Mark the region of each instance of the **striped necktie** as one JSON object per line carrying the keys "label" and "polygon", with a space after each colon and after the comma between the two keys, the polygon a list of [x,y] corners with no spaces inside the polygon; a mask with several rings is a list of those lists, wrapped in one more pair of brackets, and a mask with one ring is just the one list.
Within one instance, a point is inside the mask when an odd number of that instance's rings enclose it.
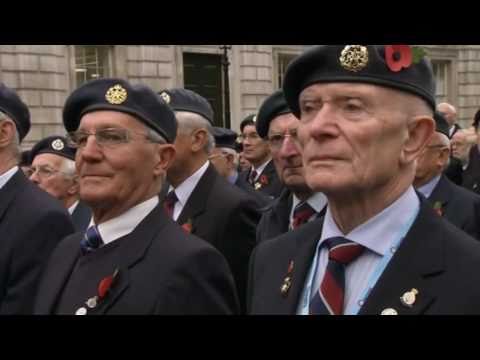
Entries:
{"label": "striped necktie", "polygon": [[176,195],[175,190],[174,192],[173,190],[169,192],[164,201],[164,207],[167,214],[170,218],[173,218],[174,209],[175,205],[178,200],[178,198]]}
{"label": "striped necktie", "polygon": [[103,241],[99,232],[97,226],[92,226],[87,229],[87,230],[83,238],[80,243],[81,250],[84,255],[92,252],[99,248],[103,243]]}
{"label": "striped necktie", "polygon": [[361,255],[365,248],[342,237],[336,237],[324,241],[329,250],[329,261],[322,281],[320,287],[310,303],[309,311],[310,315],[342,315],[344,311],[345,279],[345,270],[347,266]]}
{"label": "striped necktie", "polygon": [[305,202],[296,206],[293,214],[292,229],[294,230],[301,226],[302,225],[308,222],[311,217],[316,214],[316,211],[306,202]]}
{"label": "striped necktie", "polygon": [[256,179],[258,174],[256,170],[254,169],[252,169],[249,175],[249,182],[252,186],[253,184],[254,186],[255,180]]}

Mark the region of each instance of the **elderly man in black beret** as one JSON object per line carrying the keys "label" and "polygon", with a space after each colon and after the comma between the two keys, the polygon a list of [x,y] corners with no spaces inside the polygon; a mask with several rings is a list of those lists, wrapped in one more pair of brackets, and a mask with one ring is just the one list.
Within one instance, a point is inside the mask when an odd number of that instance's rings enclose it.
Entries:
{"label": "elderly man in black beret", "polygon": [[30,128],[30,115],[27,107],[13,90],[7,88],[4,84],[0,84],[0,242],[0,314],[33,314],[34,299],[41,272],[54,248],[62,238],[74,232],[73,226],[67,212],[58,201],[31,183],[17,165],[20,160],[20,143],[26,136]]}
{"label": "elderly man in black beret", "polygon": [[113,315],[124,314],[236,314],[238,305],[232,276],[224,259],[214,248],[184,231],[166,216],[158,198],[165,174],[175,155],[173,144],[177,128],[173,111],[149,88],[142,85],[133,85],[121,79],[101,79],[87,83],[74,91],[66,101],[63,116],[70,143],[77,148],[76,165],[80,180],[80,197],[92,208],[93,218],[85,234],[76,234],[65,239],[55,250],[44,273],[36,303],[36,313],[41,314]]}
{"label": "elderly man in black beret", "polygon": [[306,223],[324,214],[327,201],[325,195],[321,193],[314,193],[306,184],[301,152],[298,145],[297,136],[299,121],[291,112],[287,104],[282,90],[278,90],[265,100],[259,110],[256,123],[257,133],[264,139],[268,141],[274,164],[280,180],[286,187],[280,196],[269,208],[264,211],[259,225],[257,229],[257,243],[276,237],[290,230],[294,230]]}
{"label": "elderly man in black beret", "polygon": [[243,149],[243,156],[252,165],[249,169],[240,173],[241,182],[240,187],[252,187],[255,191],[259,191],[268,196],[273,200],[279,197],[283,189],[283,185],[280,181],[273,162],[268,142],[257,133],[256,124],[257,115],[253,114],[248,116],[242,121],[240,126]]}
{"label": "elderly man in black beret", "polygon": [[159,95],[167,101],[175,113],[178,124],[178,133],[175,143],[175,147],[177,155],[173,164],[167,172],[167,179],[171,185],[165,200],[165,205],[170,216],[179,224],[217,248],[226,258],[234,276],[241,304],[244,310],[249,257],[255,245],[255,228],[260,218],[256,201],[242,190],[230,184],[219,175],[208,159],[214,146],[214,138],[212,134],[213,111],[207,100],[193,91],[178,88],[163,91]]}
{"label": "elderly man in black beret", "polygon": [[238,136],[236,132],[226,128],[214,127],[212,131],[215,141],[215,147],[211,152],[209,159],[212,164],[220,175],[226,179],[230,184],[235,185],[245,191],[256,200],[259,210],[261,210],[271,202],[270,198],[262,193],[263,192],[256,191],[251,187],[244,183],[244,181],[239,175],[238,169],[239,155],[237,151],[238,144],[237,140]]}
{"label": "elderly man in black beret", "polygon": [[437,112],[434,115],[436,123],[436,131],[420,156],[417,162],[415,178],[413,185],[420,193],[426,197],[438,214],[465,232],[480,241],[480,196],[457,185],[450,181],[443,173],[449,162],[450,154],[449,125],[441,113]]}
{"label": "elderly man in black beret", "polygon": [[36,144],[29,153],[32,160],[30,171],[29,178],[42,189],[59,200],[68,211],[71,216],[76,231],[86,231],[91,219],[91,211],[87,205],[80,201],[79,196],[79,182],[75,167],[75,155],[76,149],[69,146],[66,139],[61,136],[49,136]]}
{"label": "elderly man in black beret", "polygon": [[338,315],[343,314],[480,314],[480,290],[477,285],[480,280],[476,270],[480,265],[480,244],[437,214],[429,203],[419,197],[413,188],[417,160],[434,133],[435,85],[433,72],[422,48],[405,45],[337,45],[313,47],[292,62],[287,70],[283,87],[288,105],[300,120],[298,137],[302,150],[306,180],[311,190],[324,192],[329,200],[325,218],[307,224],[297,230],[260,244],[252,255],[249,310],[254,314]]}

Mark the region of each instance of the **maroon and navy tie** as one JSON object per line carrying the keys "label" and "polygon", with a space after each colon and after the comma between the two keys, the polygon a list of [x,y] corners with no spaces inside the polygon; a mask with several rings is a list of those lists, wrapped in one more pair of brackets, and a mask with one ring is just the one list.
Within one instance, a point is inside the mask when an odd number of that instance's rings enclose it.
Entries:
{"label": "maroon and navy tie", "polygon": [[316,214],[316,211],[306,202],[305,202],[296,206],[295,210],[294,208],[292,226],[293,231],[302,225],[308,222],[310,218]]}
{"label": "maroon and navy tie", "polygon": [[344,312],[345,278],[345,270],[347,266],[361,255],[365,248],[342,237],[336,237],[324,241],[329,250],[329,261],[322,281],[320,287],[310,303],[309,311],[310,315],[342,315]]}
{"label": "maroon and navy tie", "polygon": [[173,218],[174,209],[175,205],[178,200],[178,198],[176,195],[175,190],[174,192],[173,190],[169,192],[164,201],[164,208],[167,214],[170,218]]}

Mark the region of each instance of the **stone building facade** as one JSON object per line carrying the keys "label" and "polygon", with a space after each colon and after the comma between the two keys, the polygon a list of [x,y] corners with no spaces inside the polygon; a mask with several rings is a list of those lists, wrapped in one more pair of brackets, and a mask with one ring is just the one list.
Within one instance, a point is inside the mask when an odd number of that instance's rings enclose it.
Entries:
{"label": "stone building facade", "polygon": [[[224,113],[227,106],[225,99],[224,49],[219,45],[115,45],[107,46],[81,45],[0,45],[0,81],[15,89],[31,109],[33,126],[24,143],[25,149],[41,138],[53,134],[63,134],[62,117],[62,107],[67,96],[76,86],[85,81],[104,76],[124,77],[134,83],[145,83],[157,91],[172,87],[186,87],[197,91],[210,99],[217,113],[217,125],[226,125],[237,131],[243,118],[257,110],[263,99],[280,86],[286,66],[297,55],[308,47],[304,45],[233,45],[227,53],[229,62],[228,73],[229,105],[231,117],[230,123],[225,123]],[[480,45],[424,45],[434,65],[438,87],[438,100],[452,102],[458,109],[460,122],[463,127],[470,124],[474,114],[480,107]]]}

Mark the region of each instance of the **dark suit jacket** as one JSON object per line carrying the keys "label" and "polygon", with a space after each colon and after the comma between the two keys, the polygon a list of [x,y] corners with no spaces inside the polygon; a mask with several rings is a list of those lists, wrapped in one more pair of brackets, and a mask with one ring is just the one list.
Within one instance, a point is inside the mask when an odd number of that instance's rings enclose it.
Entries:
{"label": "dark suit jacket", "polygon": [[480,155],[477,144],[471,148],[469,156],[469,162],[468,166],[463,173],[463,181],[462,186],[480,195]]}
{"label": "dark suit jacket", "polygon": [[454,157],[450,157],[450,161],[449,165],[445,171],[444,170],[444,175],[455,184],[459,186],[462,186],[463,180],[463,166],[461,160],[458,159]]}
{"label": "dark suit jacket", "polygon": [[71,216],[75,229],[76,232],[84,232],[86,231],[91,219],[92,215],[90,208],[84,203],[80,201]]}
{"label": "dark suit jacket", "polygon": [[256,236],[257,244],[266,240],[274,238],[288,231],[289,229],[289,219],[293,201],[293,194],[286,188],[285,188],[279,198],[275,199],[271,205],[263,209],[262,216],[259,224],[257,227],[257,231]]}
{"label": "dark suit jacket", "polygon": [[241,190],[230,184],[215,171],[214,167],[210,164],[191,195],[177,221],[181,225],[190,222],[192,226],[192,233],[216,247],[225,257],[232,271],[236,283],[241,305],[244,310],[249,257],[255,245],[255,228],[259,221],[260,217],[255,201]]}
{"label": "dark suit jacket", "polygon": [[[480,267],[480,243],[438,216],[426,202],[422,202],[419,214],[406,237],[386,268],[361,309],[359,314],[380,314],[385,308],[394,308],[400,314],[480,314],[480,276],[477,271]],[[259,245],[252,254],[249,279],[249,312],[253,314],[295,314],[307,274],[312,262],[316,246],[321,236],[323,219],[319,219],[303,226],[297,230],[267,241]],[[419,291],[416,302],[411,309],[401,304],[400,297],[413,288]],[[286,276],[291,261],[294,262],[292,285],[287,296],[283,296],[280,290]]]}
{"label": "dark suit jacket", "polygon": [[480,196],[454,184],[443,175],[439,182],[428,199],[432,206],[439,202],[442,206],[442,216],[454,225],[480,241]]}
{"label": "dark suit jacket", "polygon": [[252,197],[256,201],[257,205],[257,206],[260,210],[273,202],[273,199],[259,191],[255,191],[254,188],[249,185],[239,174],[235,183],[235,185],[243,191],[244,191]]}
{"label": "dark suit jacket", "polygon": [[[273,199],[279,197],[284,187],[279,178],[274,166],[273,160],[271,160],[264,169],[257,181],[261,186],[257,191],[259,191]],[[243,187],[247,186],[251,188],[253,187],[248,181],[250,170],[242,172],[238,175],[241,179],[239,186]],[[261,176],[265,176],[267,180],[267,184],[262,184],[260,180]]]}
{"label": "dark suit jacket", "polygon": [[73,224],[67,211],[60,202],[28,180],[20,169],[0,191],[0,314],[32,314],[35,294],[37,290],[38,281],[42,270],[55,246],[66,236],[74,232]]}
{"label": "dark suit jacket", "polygon": [[[93,310],[89,310],[90,315],[105,314],[111,315],[134,314],[142,315],[147,314],[227,314],[238,313],[238,300],[236,296],[234,282],[225,259],[212,247],[197,237],[187,234],[164,214],[163,206],[159,205],[141,222],[130,236],[122,251],[117,280],[105,299]],[[35,308],[35,314],[52,314],[80,254],[79,244],[83,234],[75,234],[66,238],[54,251],[40,285]]]}

